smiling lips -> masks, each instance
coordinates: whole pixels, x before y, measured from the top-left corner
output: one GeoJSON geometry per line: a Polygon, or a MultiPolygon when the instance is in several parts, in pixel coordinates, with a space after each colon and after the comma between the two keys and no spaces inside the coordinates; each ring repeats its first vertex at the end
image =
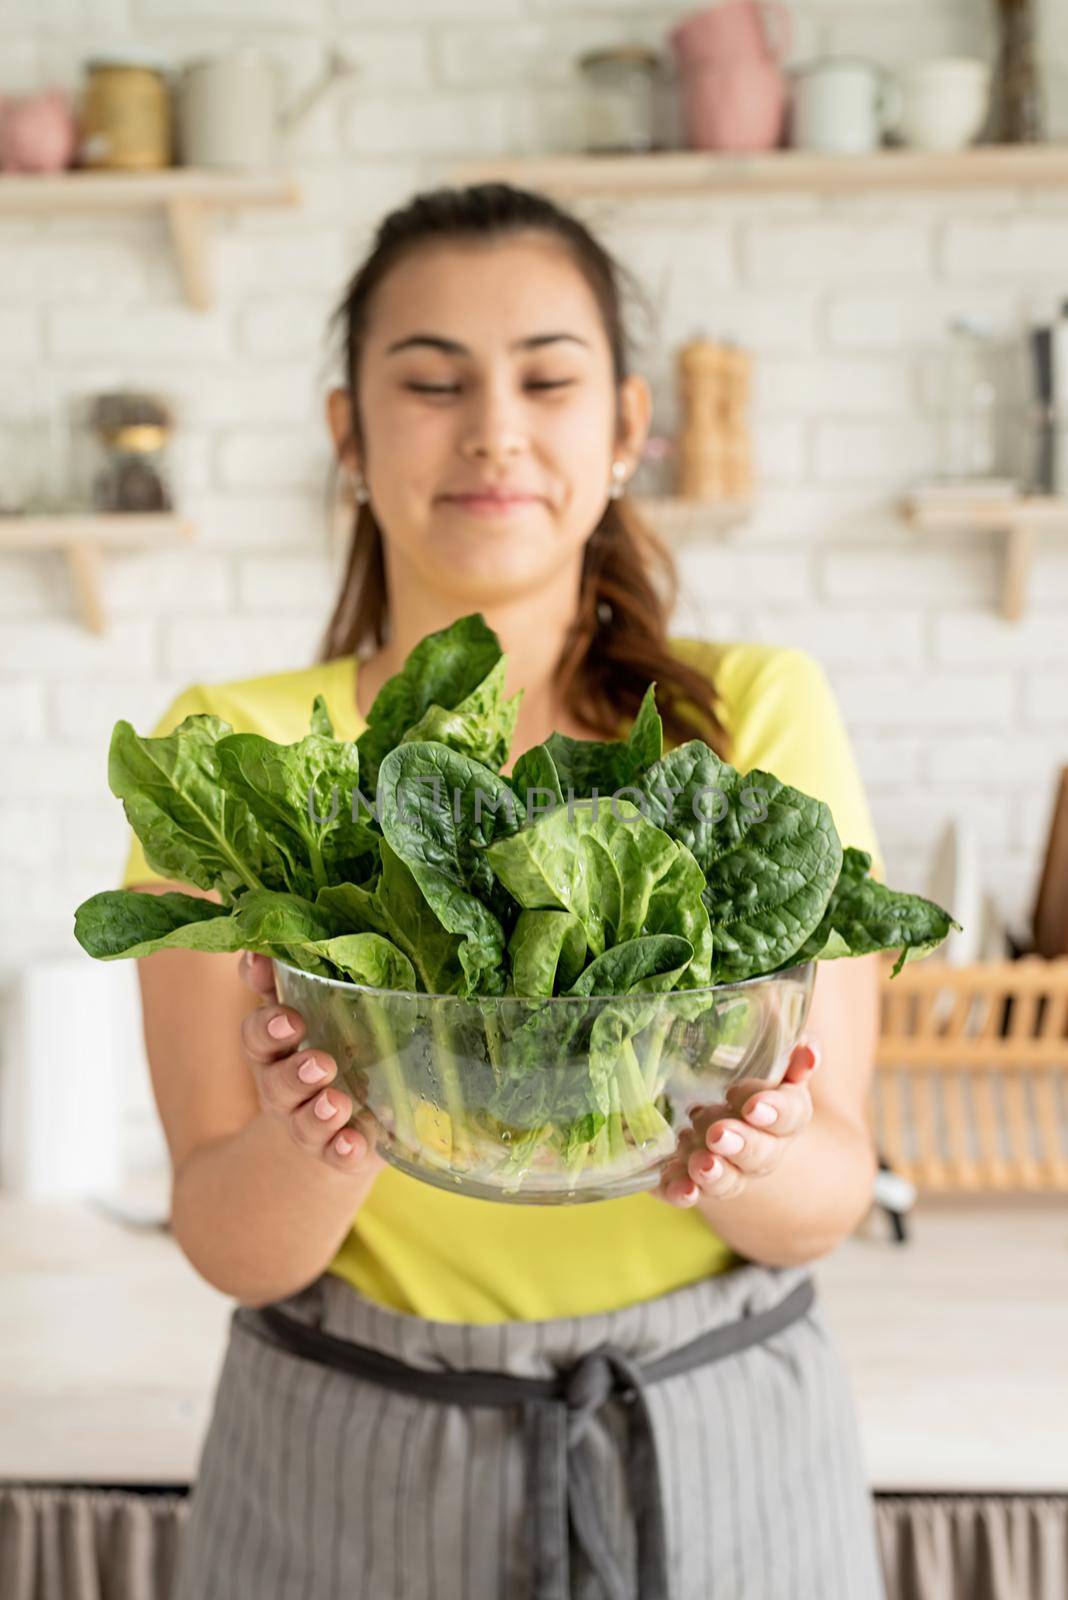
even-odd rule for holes
{"type": "Polygon", "coordinates": [[[516,513],[524,507],[537,502],[540,497],[530,494],[477,494],[472,494],[444,496],[446,503],[456,505],[475,515],[484,516],[503,516],[516,513]]]}

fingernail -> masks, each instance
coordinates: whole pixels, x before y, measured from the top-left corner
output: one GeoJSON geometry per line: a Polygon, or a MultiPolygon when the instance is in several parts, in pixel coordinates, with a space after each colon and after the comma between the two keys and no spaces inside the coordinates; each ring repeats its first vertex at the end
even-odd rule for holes
{"type": "Polygon", "coordinates": [[[798,1057],[798,1065],[808,1069],[815,1069],[818,1059],[815,1049],[807,1044],[798,1047],[797,1055],[798,1057]]]}
{"type": "Polygon", "coordinates": [[[307,1058],[298,1069],[298,1076],[303,1083],[312,1084],[322,1081],[326,1076],[326,1071],[315,1058],[307,1058]]]}
{"type": "Polygon", "coordinates": [[[747,1114],[747,1119],[754,1124],[760,1126],[768,1126],[775,1122],[778,1114],[776,1109],[772,1104],[762,1101],[757,1101],[747,1114]]]}
{"type": "Polygon", "coordinates": [[[314,1108],[316,1116],[325,1121],[332,1117],[335,1113],[335,1109],[332,1104],[326,1090],[316,1099],[314,1108]]]}
{"type": "Polygon", "coordinates": [[[267,1031],[273,1038],[281,1040],[293,1035],[296,1030],[285,1014],[277,1014],[267,1025],[267,1031]]]}
{"type": "Polygon", "coordinates": [[[717,1157],[712,1156],[701,1161],[699,1164],[700,1169],[705,1176],[711,1179],[717,1178],[720,1174],[722,1164],[717,1157]]]}
{"type": "Polygon", "coordinates": [[[346,1156],[354,1152],[361,1157],[366,1154],[367,1143],[361,1134],[349,1131],[339,1134],[334,1142],[334,1147],[340,1155],[346,1156]]]}
{"type": "Polygon", "coordinates": [[[708,1141],[710,1147],[725,1155],[735,1154],[743,1148],[744,1141],[737,1131],[730,1129],[720,1129],[713,1138],[708,1141]]]}

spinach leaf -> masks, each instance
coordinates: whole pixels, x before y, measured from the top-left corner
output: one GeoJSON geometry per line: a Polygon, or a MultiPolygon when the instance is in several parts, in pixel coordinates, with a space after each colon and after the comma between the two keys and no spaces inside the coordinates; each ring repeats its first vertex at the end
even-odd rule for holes
{"type": "Polygon", "coordinates": [[[413,987],[431,994],[460,993],[466,980],[459,956],[461,937],[449,932],[437,917],[412,874],[385,839],[381,847],[381,874],[369,889],[349,882],[325,888],[318,892],[315,902],[344,926],[381,933],[403,951],[413,965],[417,979],[413,987]]]}
{"type": "MultiPolygon", "coordinates": [[[[551,757],[563,798],[569,791],[573,798],[592,798],[594,793],[605,798],[624,788],[636,784],[646,770],[660,758],[663,745],[662,722],[655,705],[655,685],[651,684],[646,691],[634,722],[625,740],[607,742],[578,739],[555,732],[543,743],[519,757],[512,776],[525,806],[527,797],[518,787],[520,765],[536,750],[543,750],[551,757]]],[[[526,782],[525,767],[521,775],[526,782]]]]}
{"type": "Polygon", "coordinates": [[[791,955],[789,965],[806,961],[865,955],[901,945],[900,953],[890,975],[895,977],[906,962],[923,957],[945,940],[951,929],[960,929],[960,924],[936,904],[920,896],[895,891],[868,877],[872,859],[869,853],[849,846],[844,852],[841,872],[821,922],[801,947],[791,955]]]}
{"type": "Polygon", "coordinates": [[[334,976],[333,968],[317,953],[316,946],[338,931],[330,916],[299,896],[271,890],[250,890],[240,896],[232,908],[174,891],[155,896],[131,890],[104,891],[81,904],[75,914],[75,937],[89,953],[103,959],[146,956],[164,948],[184,948],[216,953],[253,950],[327,976],[334,976]]]}
{"type": "Polygon", "coordinates": [[[710,918],[714,947],[710,980],[716,983],[740,981],[776,968],[797,951],[820,923],[842,864],[842,847],[829,809],[823,802],[781,783],[774,775],[755,769],[744,776],[719,758],[702,742],[694,739],[668,753],[645,774],[640,785],[647,798],[652,820],[691,851],[706,879],[703,897],[710,918]]]}
{"type": "Polygon", "coordinates": [[[522,696],[522,690],[505,702],[502,697],[507,659],[502,655],[482,682],[452,710],[433,704],[404,734],[401,742],[432,741],[444,744],[495,770],[500,768],[508,758],[522,696]]]}
{"type": "Polygon", "coordinates": [[[100,891],[80,904],[75,913],[74,937],[88,954],[101,960],[146,956],[161,948],[184,948],[218,952],[241,950],[240,933],[230,907],[175,891],[157,895],[128,890],[100,891]]]}
{"type": "Polygon", "coordinates": [[[417,988],[413,966],[405,954],[388,939],[374,932],[359,932],[340,935],[314,942],[307,947],[339,969],[344,978],[358,984],[384,989],[411,992],[417,988]]]}
{"type": "Polygon", "coordinates": [[[359,767],[356,745],[313,732],[293,744],[279,745],[255,733],[232,733],[218,740],[217,747],[221,781],[230,794],[239,798],[258,821],[265,834],[272,836],[301,867],[292,888],[311,897],[335,875],[336,863],[360,855],[367,846],[368,824],[365,818],[352,819],[352,800],[358,791],[359,767]]]}
{"type": "Polygon", "coordinates": [[[387,754],[399,745],[405,733],[434,705],[448,710],[456,707],[481,684],[501,657],[500,642],[480,613],[473,613],[438,631],[427,635],[409,654],[402,669],[382,685],[368,713],[368,727],[356,740],[366,793],[370,796],[377,788],[380,765],[387,754]]]}
{"type": "Polygon", "coordinates": [[[317,693],[314,698],[309,730],[313,734],[317,734],[327,738],[334,738],[334,727],[326,703],[325,698],[321,693],[317,693]]]}
{"type": "Polygon", "coordinates": [[[564,796],[555,764],[546,744],[532,747],[517,758],[508,781],[517,797],[526,825],[530,825],[538,816],[564,803],[564,796]]]}
{"type": "Polygon", "coordinates": [[[669,991],[693,958],[693,947],[687,939],[678,935],[656,934],[640,936],[610,948],[592,960],[566,992],[571,995],[617,995],[634,991],[658,993],[669,991]]]}
{"type": "Polygon", "coordinates": [[[186,718],[170,735],[142,739],[127,721],[119,721],[113,730],[108,757],[108,782],[113,793],[122,800],[126,817],[142,844],[149,865],[162,875],[208,890],[217,888],[229,904],[237,891],[247,888],[287,889],[300,875],[299,861],[282,840],[267,830],[241,797],[230,793],[223,780],[217,749],[220,740],[233,732],[229,724],[216,716],[196,713],[186,718]]]}
{"type": "Polygon", "coordinates": [[[465,977],[463,993],[502,993],[506,982],[502,969],[505,939],[501,918],[508,910],[487,858],[486,846],[517,828],[515,796],[504,779],[481,764],[434,741],[401,744],[382,761],[377,792],[378,818],[387,842],[410,871],[445,930],[461,937],[459,954],[465,977]]]}
{"type": "Polygon", "coordinates": [[[622,799],[609,803],[599,798],[574,801],[569,808],[558,809],[486,849],[493,870],[516,901],[527,909],[557,909],[571,912],[583,926],[590,951],[594,956],[645,933],[679,934],[690,940],[699,962],[692,983],[707,983],[713,950],[708,914],[702,900],[704,880],[693,857],[659,828],[646,821],[636,806],[622,799]]]}
{"type": "Polygon", "coordinates": [[[581,972],[587,951],[586,935],[580,920],[569,912],[550,910],[523,910],[517,920],[508,944],[512,974],[511,994],[529,996],[550,996],[560,988],[567,988],[581,972]]]}

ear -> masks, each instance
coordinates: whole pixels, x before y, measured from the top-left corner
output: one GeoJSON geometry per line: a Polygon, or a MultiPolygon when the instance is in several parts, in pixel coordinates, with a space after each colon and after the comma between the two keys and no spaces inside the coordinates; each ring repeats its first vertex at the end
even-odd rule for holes
{"type": "Polygon", "coordinates": [[[346,387],[334,387],[328,393],[326,399],[326,413],[328,425],[339,461],[344,466],[355,472],[359,465],[353,434],[352,424],[353,420],[351,391],[346,387]]]}
{"type": "Polygon", "coordinates": [[[620,434],[616,442],[616,455],[625,458],[632,473],[637,467],[643,454],[651,425],[653,407],[651,388],[645,377],[639,374],[628,374],[619,387],[620,434]]]}

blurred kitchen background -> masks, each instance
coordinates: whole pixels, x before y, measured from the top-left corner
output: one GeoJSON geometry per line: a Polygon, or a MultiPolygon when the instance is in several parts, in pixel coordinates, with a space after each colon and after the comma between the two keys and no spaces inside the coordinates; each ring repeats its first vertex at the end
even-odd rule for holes
{"type": "MultiPolygon", "coordinates": [[[[73,947],[73,907],[119,878],[128,841],[121,807],[106,788],[106,744],[120,716],[144,732],[183,686],[307,665],[330,611],[351,514],[333,477],[321,397],[338,375],[327,318],[383,214],[426,185],[498,176],[555,193],[587,220],[643,287],[633,318],[636,360],[655,390],[654,434],[634,488],[679,556],[682,600],[674,631],[799,644],[823,662],[845,713],[894,886],[935,894],[966,926],[944,954],[962,984],[919,1022],[887,1018],[905,1033],[985,1002],[985,1038],[1042,1038],[1046,1077],[1003,1109],[1024,1142],[1015,1149],[934,1150],[936,1113],[895,1097],[888,1046],[878,1129],[888,1164],[884,1243],[919,1190],[1052,1190],[1063,1208],[1003,1232],[1017,1306],[1065,1276],[1065,1009],[1068,997],[1068,604],[1068,13],[1063,0],[738,0],[699,11],[605,0],[5,0],[0,7],[0,737],[0,1187],[46,1200],[87,1195],[137,1221],[136,1179],[146,1179],[143,1221],[158,1221],[163,1152],[138,1031],[133,963],[102,969],[73,947]],[[1050,1254],[1035,1268],[1038,1227],[1050,1228],[1050,1254]]],[[[894,1426],[904,1380],[885,1365],[881,1312],[861,1362],[889,1556],[897,1548],[891,1496],[907,1488],[1068,1492],[1064,1445],[1045,1433],[1046,1392],[1023,1397],[1033,1450],[992,1484],[981,1463],[1006,1452],[981,1365],[961,1410],[983,1434],[943,1432],[927,1479],[894,1426]]],[[[56,1233],[7,1215],[4,1245],[43,1286],[91,1258],[120,1300],[145,1291],[89,1212],[56,1233]]],[[[124,1478],[168,1482],[191,1454],[215,1347],[206,1334],[196,1373],[167,1392],[147,1442],[119,1429],[124,1478]]],[[[946,1331],[955,1311],[937,1300],[971,1236],[957,1211],[945,1225],[944,1260],[921,1259],[907,1307],[946,1331]]],[[[50,1433],[6,1475],[94,1481],[91,1426],[62,1474],[51,1470],[50,1433]]],[[[216,1328],[218,1299],[189,1273],[181,1328],[216,1328]]],[[[870,1296],[887,1271],[881,1255],[829,1268],[870,1296]]],[[[1045,1597],[1037,1569],[1013,1568],[1020,1587],[936,1591],[1045,1597]]],[[[847,1295],[840,1314],[847,1331],[869,1327],[847,1295]]],[[[101,1338],[100,1392],[112,1379],[101,1338]]]]}

